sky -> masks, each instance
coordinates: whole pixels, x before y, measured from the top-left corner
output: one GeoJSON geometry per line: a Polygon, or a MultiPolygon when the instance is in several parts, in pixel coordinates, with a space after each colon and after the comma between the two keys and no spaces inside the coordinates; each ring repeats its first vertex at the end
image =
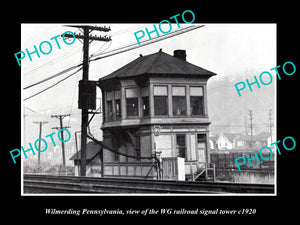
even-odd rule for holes
{"type": "MultiPolygon", "coordinates": [[[[267,71],[276,66],[276,24],[198,24],[206,26],[183,34],[139,48],[89,63],[89,80],[96,80],[114,71],[139,57],[139,54],[146,55],[158,52],[161,47],[164,53],[172,55],[175,49],[185,49],[188,62],[218,74],[209,80],[208,87],[219,80],[228,79],[232,84],[232,91],[236,91],[233,84],[241,81],[250,76],[258,75],[263,71],[267,71]]],[[[21,52],[26,49],[30,52],[43,41],[49,41],[53,48],[51,53],[47,55],[40,54],[40,59],[33,53],[31,62],[27,56],[22,62],[21,71],[22,88],[51,76],[72,66],[77,65],[82,62],[82,43],[77,39],[72,45],[66,45],[59,37],[60,50],[54,41],[49,39],[68,31],[80,33],[77,28],[69,27],[64,24],[21,24],[21,52]]],[[[72,133],[80,129],[80,112],[78,108],[78,82],[82,77],[82,70],[75,75],[46,91],[23,102],[22,107],[23,131],[25,143],[32,142],[38,137],[38,126],[32,121],[48,121],[43,130],[44,135],[52,133],[52,127],[59,125],[59,121],[49,116],[56,114],[72,114],[64,119],[64,126],[70,125],[72,133]]],[[[112,42],[93,41],[90,45],[90,56],[105,52],[128,45],[137,43],[133,32],[153,28],[153,24],[88,24],[100,26],[111,26],[111,32],[92,31],[92,35],[111,36],[112,42]]],[[[51,85],[75,71],[72,71],[34,87],[22,91],[22,99],[26,98],[51,85]]],[[[101,113],[93,119],[92,129],[96,134],[101,135],[101,113]]],[[[172,31],[179,30],[187,25],[183,23],[179,29],[176,24],[172,24],[172,31]]],[[[101,92],[97,89],[97,97],[101,98],[101,92]]],[[[149,39],[146,37],[140,41],[149,39]]],[[[157,35],[153,33],[153,38],[157,35]]]]}

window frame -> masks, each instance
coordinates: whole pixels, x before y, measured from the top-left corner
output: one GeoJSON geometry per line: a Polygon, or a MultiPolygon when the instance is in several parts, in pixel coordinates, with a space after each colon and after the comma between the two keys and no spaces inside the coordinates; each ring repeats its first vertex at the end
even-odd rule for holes
{"type": "Polygon", "coordinates": [[[150,117],[150,101],[149,96],[142,96],[141,99],[142,103],[141,104],[142,110],[141,108],[142,116],[143,117],[150,117]],[[144,109],[144,104],[145,106],[144,101],[144,99],[147,99],[147,105],[146,103],[147,107],[147,110],[144,109]],[[147,114],[145,116],[145,112],[146,110],[147,114]]]}
{"type": "Polygon", "coordinates": [[[125,99],[126,103],[126,118],[135,118],[139,117],[139,99],[138,97],[134,97],[132,98],[127,98],[125,99]],[[136,109],[136,115],[128,115],[128,100],[136,100],[136,106],[133,108],[136,109]]]}
{"type": "Polygon", "coordinates": [[[168,117],[169,115],[169,93],[168,86],[166,85],[153,85],[153,104],[154,110],[153,108],[154,113],[154,117],[168,117]],[[166,100],[166,114],[156,114],[156,109],[155,105],[156,101],[156,97],[164,97],[166,100]],[[165,87],[166,89],[166,95],[155,95],[155,87],[165,87]]]}
{"type": "Polygon", "coordinates": [[[205,94],[205,90],[204,86],[189,86],[189,99],[190,103],[189,101],[190,107],[190,116],[193,117],[204,117],[205,115],[205,98],[204,100],[205,94]],[[200,110],[199,114],[193,114],[192,99],[195,98],[200,98],[201,109],[200,107],[199,112],[200,110]],[[191,92],[191,88],[201,88],[202,90],[202,96],[196,95],[192,95],[191,92]]]}
{"type": "Polygon", "coordinates": [[[177,133],[176,135],[175,133],[175,138],[176,152],[176,156],[178,157],[185,158],[185,162],[187,159],[187,145],[186,134],[182,133],[177,133]],[[184,138],[184,147],[183,146],[179,146],[178,143],[178,138],[179,136],[183,136],[184,138]],[[184,157],[182,157],[180,153],[182,153],[183,149],[184,148],[184,157]]]}
{"type": "Polygon", "coordinates": [[[115,99],[115,119],[118,120],[122,119],[122,112],[121,99],[115,99]],[[117,110],[117,106],[119,103],[119,110],[117,110]]]}
{"type": "Polygon", "coordinates": [[[107,102],[106,100],[107,110],[107,114],[106,121],[110,121],[114,120],[113,104],[113,101],[112,100],[108,100],[107,102]]]}

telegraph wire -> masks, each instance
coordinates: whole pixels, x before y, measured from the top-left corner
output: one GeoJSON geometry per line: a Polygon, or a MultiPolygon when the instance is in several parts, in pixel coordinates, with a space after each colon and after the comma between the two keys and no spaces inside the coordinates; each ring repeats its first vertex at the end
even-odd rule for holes
{"type": "Polygon", "coordinates": [[[24,99],[23,101],[25,101],[39,94],[40,94],[49,89],[52,88],[63,81],[72,76],[81,70],[82,70],[82,67],[78,69],[78,70],[64,78],[60,80],[54,84],[46,88],[39,92],[38,92],[35,94],[31,96],[24,99]]]}
{"type": "MultiPolygon", "coordinates": [[[[182,32],[180,33],[184,33],[190,30],[186,30],[189,29],[191,30],[202,27],[205,25],[200,26],[192,25],[187,27],[180,29],[182,30],[177,30],[173,32],[160,36],[156,37],[151,40],[155,40],[158,39],[160,40],[150,42],[152,41],[150,40],[142,41],[141,44],[148,42],[154,43],[155,42],[166,39],[170,37],[178,35],[177,33],[182,32]],[[192,28],[194,29],[191,29],[192,28]]],[[[132,43],[134,44],[125,45],[120,47],[104,53],[94,54],[94,56],[93,57],[105,54],[116,51],[122,49],[127,48],[133,46],[142,47],[145,45],[139,45],[136,43],[132,43]]]]}
{"type": "MultiPolygon", "coordinates": [[[[75,46],[70,49],[66,50],[65,49],[65,54],[54,59],[39,66],[40,67],[35,68],[30,71],[26,72],[25,75],[31,73],[35,71],[38,71],[45,68],[46,67],[51,65],[55,63],[62,62],[58,60],[64,59],[71,55],[72,55],[76,52],[81,50],[81,47],[75,46]]],[[[115,36],[127,33],[127,32],[143,27],[141,26],[136,26],[132,27],[117,31],[110,34],[112,37],[115,36]]],[[[97,52],[101,50],[103,48],[101,47],[100,49],[95,52],[97,52]]],[[[92,45],[96,46],[96,43],[92,43],[92,45]]],[[[59,39],[61,42],[61,37],[59,39]]],[[[78,28],[79,30],[81,29],[79,28],[78,28]]],[[[81,40],[79,39],[78,39],[79,41],[81,40]]]]}
{"type": "MultiPolygon", "coordinates": [[[[184,28],[162,36],[154,38],[151,40],[149,40],[141,42],[141,45],[136,44],[138,43],[128,45],[120,48],[114,49],[110,51],[94,55],[93,57],[101,55],[104,55],[96,58],[92,59],[92,57],[89,57],[89,62],[96,61],[100,59],[108,57],[128,51],[141,47],[157,42],[163,40],[167,39],[171,37],[179,35],[193,30],[196,29],[203,27],[205,25],[196,26],[198,25],[193,25],[186,28],[184,28]],[[110,53],[112,54],[105,55],[103,54],[108,54],[106,53],[110,53]],[[125,50],[120,50],[123,49],[125,50]]],[[[65,78],[64,78],[53,85],[31,96],[24,99],[23,101],[25,101],[49,89],[55,86],[61,82],[65,80],[76,73],[82,69],[82,66],[80,69],[65,78]]],[[[46,81],[62,74],[65,73],[66,70],[65,70],[49,78],[44,79],[44,80],[28,86],[24,88],[24,90],[30,87],[37,85],[46,81]]],[[[72,69],[77,67],[83,65],[83,63],[78,64],[78,65],[71,67],[72,69]]]]}
{"type": "Polygon", "coordinates": [[[160,41],[167,39],[174,36],[182,34],[189,31],[203,27],[205,25],[195,26],[197,25],[193,25],[186,28],[181,29],[165,35],[154,38],[151,40],[149,40],[141,42],[141,46],[136,43],[132,44],[113,50],[103,53],[98,54],[93,56],[94,57],[100,55],[104,55],[93,59],[91,59],[91,56],[89,61],[96,61],[100,59],[104,58],[118,54],[135,49],[141,47],[154,43],[160,41]],[[124,48],[128,48],[127,49],[117,52],[113,52],[124,48]],[[106,54],[110,52],[112,52],[111,54],[105,55],[103,54],[106,54]],[[133,46],[130,48],[128,47],[133,46]]]}
{"type": "Polygon", "coordinates": [[[56,74],[51,76],[47,78],[45,78],[45,79],[30,85],[22,89],[25,90],[29,88],[33,87],[37,85],[47,81],[61,75],[63,75],[63,74],[68,72],[82,65],[82,64],[82,63],[75,66],[73,66],[56,74]]]}

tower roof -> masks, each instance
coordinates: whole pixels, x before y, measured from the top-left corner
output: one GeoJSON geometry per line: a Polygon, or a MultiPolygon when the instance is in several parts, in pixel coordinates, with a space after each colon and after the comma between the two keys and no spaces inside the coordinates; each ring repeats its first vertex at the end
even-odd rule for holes
{"type": "MultiPolygon", "coordinates": [[[[144,56],[140,55],[140,57],[134,60],[122,67],[110,74],[106,76],[99,79],[99,81],[103,81],[108,79],[117,78],[122,78],[135,77],[141,75],[149,74],[154,75],[181,75],[200,76],[204,76],[208,77],[216,75],[216,74],[212,72],[198,66],[192,64],[186,61],[181,57],[175,55],[173,56],[161,51],[155,53],[144,56]]],[[[183,49],[179,51],[184,51],[183,49]]]]}

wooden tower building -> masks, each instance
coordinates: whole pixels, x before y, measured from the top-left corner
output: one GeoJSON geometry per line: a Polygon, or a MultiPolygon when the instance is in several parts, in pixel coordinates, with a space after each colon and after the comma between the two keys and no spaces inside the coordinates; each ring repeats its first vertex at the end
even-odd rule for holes
{"type": "Polygon", "coordinates": [[[175,50],[173,56],[161,51],[138,58],[112,73],[99,79],[99,86],[102,92],[103,100],[103,144],[119,153],[103,148],[103,167],[104,177],[119,177],[155,179],[160,178],[157,168],[153,166],[156,160],[146,158],[155,155],[161,161],[160,165],[163,171],[162,178],[179,180],[190,179],[195,179],[200,176],[211,177],[208,171],[212,170],[209,152],[209,123],[207,104],[207,80],[216,74],[186,61],[186,50],[175,50]]]}

